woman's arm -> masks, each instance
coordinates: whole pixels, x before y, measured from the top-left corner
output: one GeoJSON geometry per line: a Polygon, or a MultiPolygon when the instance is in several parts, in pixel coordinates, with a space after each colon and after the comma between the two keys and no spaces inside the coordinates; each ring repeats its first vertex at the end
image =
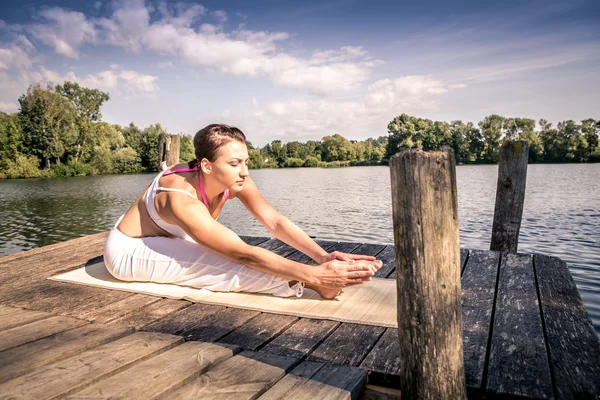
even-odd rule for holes
{"type": "Polygon", "coordinates": [[[166,222],[178,225],[199,244],[230,259],[260,271],[281,277],[286,279],[300,281],[312,285],[335,288],[358,284],[369,280],[374,273],[366,263],[359,263],[352,265],[336,261],[331,261],[322,265],[326,268],[319,269],[287,259],[263,248],[248,245],[243,241],[231,230],[214,220],[204,205],[194,199],[174,193],[163,193],[167,198],[166,203],[159,210],[160,215],[166,222]]]}
{"type": "Polygon", "coordinates": [[[237,196],[254,217],[262,224],[278,239],[307,255],[320,264],[326,261],[325,259],[329,253],[323,249],[302,230],[287,218],[273,208],[260,193],[254,182],[248,176],[242,190],[237,196]]]}

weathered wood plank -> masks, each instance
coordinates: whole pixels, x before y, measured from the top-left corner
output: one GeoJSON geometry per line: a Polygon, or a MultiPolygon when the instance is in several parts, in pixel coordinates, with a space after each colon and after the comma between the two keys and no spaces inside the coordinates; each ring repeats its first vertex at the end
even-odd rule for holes
{"type": "Polygon", "coordinates": [[[30,343],[3,351],[0,355],[0,383],[25,374],[36,368],[67,358],[89,349],[120,338],[134,332],[127,328],[108,327],[100,324],[88,324],[83,326],[40,339],[30,343]]]}
{"type": "Polygon", "coordinates": [[[260,351],[266,352],[279,355],[286,357],[302,358],[313,350],[317,346],[335,329],[341,324],[334,321],[303,318],[265,346],[260,351]]]}
{"type": "Polygon", "coordinates": [[[220,340],[219,342],[237,345],[246,350],[256,350],[290,327],[293,324],[299,320],[299,317],[264,313],[257,316],[235,330],[220,340]]]}
{"type": "Polygon", "coordinates": [[[183,400],[188,399],[230,399],[234,400],[255,399],[283,377],[299,360],[263,353],[245,351],[211,368],[205,373],[180,389],[170,394],[171,398],[183,400]]]}
{"type": "Polygon", "coordinates": [[[229,308],[221,312],[203,319],[198,325],[193,328],[182,333],[187,340],[203,341],[210,342],[217,341],[261,313],[257,311],[229,308]]]}
{"type": "Polygon", "coordinates": [[[497,297],[495,309],[487,379],[487,390],[495,394],[540,398],[553,398],[553,389],[542,324],[531,256],[504,252],[501,257],[497,297]]]}
{"type": "Polygon", "coordinates": [[[109,324],[130,327],[139,330],[145,326],[158,320],[173,312],[175,312],[190,306],[192,303],[183,300],[161,299],[160,301],[152,303],[144,307],[138,309],[124,316],[111,321],[109,324]]]}
{"type": "Polygon", "coordinates": [[[461,281],[462,291],[463,339],[464,362],[466,383],[469,388],[484,389],[483,375],[491,327],[500,256],[499,252],[472,250],[461,281]]]}
{"type": "Polygon", "coordinates": [[[469,251],[466,249],[462,249],[461,247],[460,251],[460,255],[461,273],[461,277],[464,272],[466,266],[467,258],[468,260],[469,251]]]}
{"type": "Polygon", "coordinates": [[[395,250],[393,245],[387,245],[377,256],[377,258],[382,261],[383,265],[375,274],[376,277],[384,278],[393,277],[392,275],[395,273],[395,250]]]}
{"type": "Polygon", "coordinates": [[[265,242],[271,238],[266,237],[262,237],[244,236],[240,236],[241,239],[249,245],[253,246],[257,246],[261,243],[265,242]]]}
{"type": "Polygon", "coordinates": [[[56,316],[41,320],[35,321],[25,325],[22,325],[0,332],[0,352],[4,350],[24,344],[63,331],[75,328],[88,323],[88,322],[72,318],[56,316]]]}
{"type": "Polygon", "coordinates": [[[28,324],[35,321],[40,320],[51,317],[53,315],[45,312],[25,310],[15,308],[14,310],[19,310],[16,312],[8,312],[0,317],[0,331],[10,329],[21,325],[28,324]]]}
{"type": "Polygon", "coordinates": [[[106,323],[123,316],[138,309],[161,300],[159,297],[136,293],[124,298],[95,309],[91,310],[80,315],[80,318],[95,322],[106,323]]]}
{"type": "Polygon", "coordinates": [[[325,365],[316,372],[312,377],[296,387],[289,392],[287,398],[300,400],[327,399],[358,399],[367,378],[366,370],[355,367],[331,365],[325,365]]]}
{"type": "Polygon", "coordinates": [[[555,257],[540,255],[534,255],[534,267],[538,283],[542,314],[546,334],[548,351],[555,382],[556,396],[559,399],[600,398],[600,341],[594,330],[587,312],[565,262],[555,257]]]}
{"type": "Polygon", "coordinates": [[[295,249],[283,242],[277,239],[273,238],[259,244],[258,247],[260,247],[274,252],[283,256],[290,254],[295,251],[295,249]]]}
{"type": "Polygon", "coordinates": [[[93,310],[100,308],[117,301],[131,296],[131,293],[69,283],[53,281],[42,278],[18,289],[17,295],[3,301],[3,302],[12,306],[51,312],[57,315],[71,316],[80,318],[87,313],[93,310]]]}
{"type": "Polygon", "coordinates": [[[163,353],[138,364],[124,371],[112,376],[69,396],[68,399],[113,399],[117,398],[128,399],[150,399],[160,396],[168,395],[170,398],[172,391],[176,390],[201,374],[213,365],[233,356],[235,352],[231,349],[211,343],[187,342],[163,353]]]}
{"type": "MultiPolygon", "coordinates": [[[[12,288],[25,285],[33,280],[43,277],[45,278],[59,271],[67,271],[85,265],[87,261],[101,255],[104,243],[106,239],[102,237],[97,237],[75,248],[70,246],[60,250],[47,252],[33,257],[20,259],[5,263],[0,270],[0,277],[5,288],[12,288]]],[[[5,298],[2,292],[2,298],[5,298]]]]}
{"type": "Polygon", "coordinates": [[[304,361],[297,366],[290,372],[281,379],[272,387],[259,397],[259,400],[279,400],[290,399],[289,394],[298,387],[304,384],[322,368],[326,365],[325,364],[316,362],[304,361]]]}
{"type": "Polygon", "coordinates": [[[29,259],[33,258],[35,256],[39,256],[49,252],[56,252],[61,249],[71,249],[85,246],[98,241],[105,241],[108,235],[108,231],[98,233],[62,242],[46,246],[36,248],[0,257],[0,265],[7,264],[16,260],[29,259]]]}
{"type": "Polygon", "coordinates": [[[203,320],[215,314],[220,313],[226,310],[226,307],[197,303],[178,311],[173,312],[158,320],[144,327],[143,330],[181,335],[200,326],[203,320]]]}
{"type": "Polygon", "coordinates": [[[140,332],[95,348],[62,361],[41,368],[7,382],[0,384],[0,399],[16,398],[49,399],[67,395],[117,373],[124,369],[161,353],[182,342],[182,338],[176,336],[157,333],[140,332]]]}
{"type": "Polygon", "coordinates": [[[398,330],[394,328],[388,328],[381,337],[360,365],[361,368],[371,371],[369,382],[377,385],[381,385],[395,387],[399,387],[399,377],[401,365],[400,349],[399,344],[398,330]]]}
{"type": "Polygon", "coordinates": [[[23,312],[24,311],[20,308],[18,308],[2,305],[0,305],[0,317],[8,315],[16,315],[23,312]]]}
{"type": "Polygon", "coordinates": [[[322,362],[326,362],[343,365],[358,366],[366,356],[384,332],[386,328],[374,326],[361,325],[350,323],[344,323],[337,329],[314,350],[307,359],[311,361],[322,362]]]}

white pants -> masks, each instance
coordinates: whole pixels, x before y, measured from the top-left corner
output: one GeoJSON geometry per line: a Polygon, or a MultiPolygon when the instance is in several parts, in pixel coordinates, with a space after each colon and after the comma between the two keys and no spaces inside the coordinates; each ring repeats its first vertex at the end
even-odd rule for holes
{"type": "Polygon", "coordinates": [[[109,272],[118,280],[162,283],[166,283],[223,292],[247,292],[271,294],[278,297],[303,296],[303,285],[299,282],[290,287],[290,280],[285,279],[261,272],[233,261],[196,243],[177,238],[157,237],[132,238],[119,231],[116,226],[110,232],[104,247],[104,262],[109,272]]]}

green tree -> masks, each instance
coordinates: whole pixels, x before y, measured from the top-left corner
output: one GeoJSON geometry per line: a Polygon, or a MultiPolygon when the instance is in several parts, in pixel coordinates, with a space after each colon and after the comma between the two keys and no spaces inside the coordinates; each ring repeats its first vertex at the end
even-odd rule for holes
{"type": "Polygon", "coordinates": [[[72,105],[67,99],[52,91],[50,87],[45,89],[38,85],[29,87],[26,93],[19,98],[20,110],[18,115],[23,141],[23,151],[27,154],[36,156],[43,161],[43,165],[49,168],[52,160],[59,165],[61,157],[65,154],[65,150],[71,146],[76,136],[75,119],[75,111],[72,105]]]}
{"type": "Polygon", "coordinates": [[[194,159],[195,155],[192,136],[181,133],[180,136],[180,160],[183,162],[188,162],[194,159]]]}
{"type": "Polygon", "coordinates": [[[497,163],[499,160],[499,152],[501,143],[501,139],[503,131],[504,118],[496,114],[485,117],[479,124],[480,130],[485,142],[484,151],[484,161],[487,162],[497,163]]]}
{"type": "Polygon", "coordinates": [[[74,158],[77,162],[81,156],[89,135],[89,127],[92,122],[100,121],[102,117],[101,112],[101,108],[103,104],[110,99],[109,94],[96,89],[81,87],[78,83],[65,81],[63,85],[56,85],[55,91],[71,101],[74,107],[76,114],[76,121],[78,128],[78,136],[76,140],[76,149],[74,158]]]}
{"type": "Polygon", "coordinates": [[[0,160],[12,160],[14,161],[22,149],[22,140],[20,126],[19,128],[18,114],[15,113],[10,115],[0,111],[0,160]]]}

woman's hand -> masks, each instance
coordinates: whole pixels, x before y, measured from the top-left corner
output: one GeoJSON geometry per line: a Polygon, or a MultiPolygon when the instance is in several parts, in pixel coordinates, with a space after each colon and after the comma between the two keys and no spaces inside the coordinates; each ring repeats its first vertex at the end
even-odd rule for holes
{"type": "Polygon", "coordinates": [[[370,264],[371,269],[374,273],[381,268],[383,264],[382,261],[376,259],[375,257],[371,256],[356,254],[345,253],[337,251],[335,251],[323,256],[317,261],[321,264],[334,260],[339,260],[347,262],[351,264],[361,260],[368,261],[370,264]]]}
{"type": "Polygon", "coordinates": [[[321,264],[319,268],[315,268],[313,272],[313,281],[311,285],[324,288],[337,289],[341,289],[348,286],[358,285],[371,280],[371,278],[374,274],[372,261],[362,260],[353,260],[353,262],[348,262],[337,260],[333,260],[321,264]]]}

